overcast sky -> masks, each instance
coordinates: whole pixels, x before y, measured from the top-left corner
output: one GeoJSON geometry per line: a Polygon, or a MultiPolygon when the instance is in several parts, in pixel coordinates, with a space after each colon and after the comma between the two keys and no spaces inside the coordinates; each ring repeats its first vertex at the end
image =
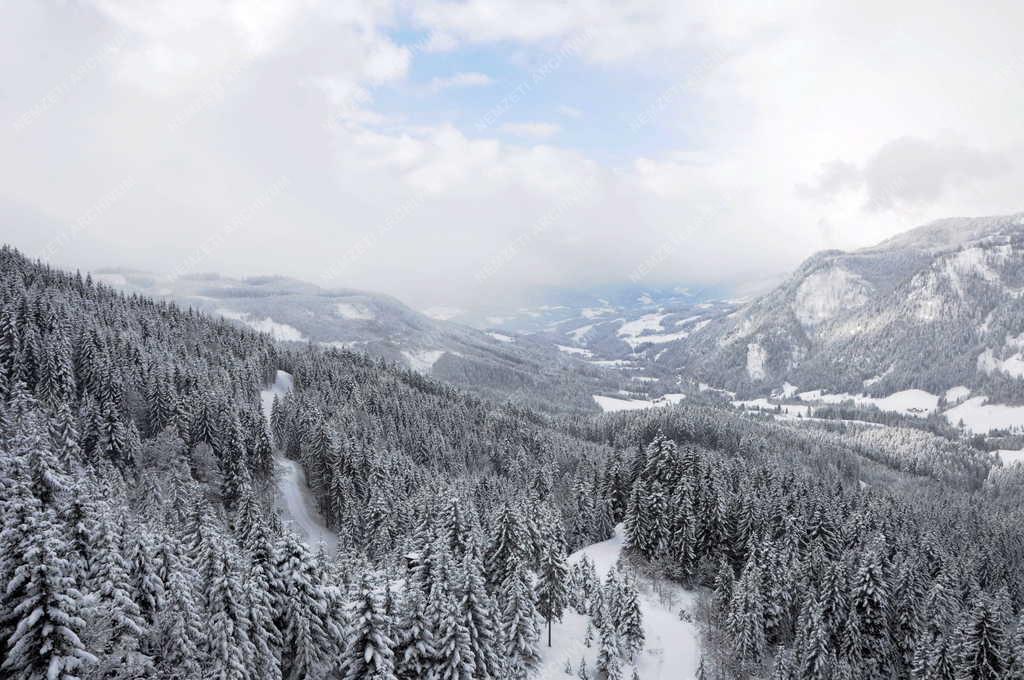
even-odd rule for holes
{"type": "Polygon", "coordinates": [[[1020,39],[1024,7],[1019,1],[708,2],[596,0],[328,1],[105,0],[62,2],[8,0],[0,8],[0,235],[29,254],[71,267],[127,266],[174,273],[287,274],[322,284],[385,291],[420,306],[512,297],[526,286],[591,284],[633,280],[686,284],[746,282],[787,270],[817,249],[861,247],[940,216],[1010,213],[1024,209],[1024,72],[1020,39]]]}

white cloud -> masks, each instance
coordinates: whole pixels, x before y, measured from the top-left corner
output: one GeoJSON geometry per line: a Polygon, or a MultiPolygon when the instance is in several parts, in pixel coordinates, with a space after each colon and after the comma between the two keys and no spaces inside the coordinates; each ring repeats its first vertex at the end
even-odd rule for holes
{"type": "Polygon", "coordinates": [[[549,138],[557,134],[561,128],[559,124],[546,122],[523,122],[519,123],[505,123],[500,126],[500,130],[509,134],[522,138],[539,140],[549,138]]]}
{"type": "Polygon", "coordinates": [[[436,77],[431,80],[429,85],[430,89],[436,92],[452,88],[478,87],[489,85],[494,81],[488,75],[476,72],[460,72],[451,76],[445,77],[436,77]]]}
{"type": "MultiPolygon", "coordinates": [[[[33,253],[43,229],[24,229],[26,214],[47,225],[89,223],[56,261],[63,266],[130,265],[170,270],[287,176],[287,187],[203,262],[228,274],[281,273],[316,279],[319,272],[335,272],[336,284],[383,290],[419,302],[457,304],[542,284],[582,284],[627,276],[643,263],[656,261],[649,278],[688,283],[760,277],[790,267],[814,249],[865,245],[935,217],[1020,211],[1023,94],[1018,83],[1020,4],[998,1],[980,10],[947,0],[744,3],[499,0],[417,3],[410,19],[389,2],[179,2],[136,3],[101,0],[94,12],[67,13],[48,3],[0,4],[0,22],[20,29],[0,45],[0,63],[8,64],[0,121],[32,120],[6,137],[0,172],[0,210],[21,216],[10,238],[33,253]],[[579,148],[561,147],[557,122],[510,122],[549,111],[573,120],[580,111],[553,101],[531,112],[519,101],[501,109],[502,127],[461,129],[454,122],[376,109],[382,88],[401,88],[418,58],[472,44],[460,58],[497,45],[521,64],[542,64],[560,54],[608,97],[624,99],[622,127],[640,120],[640,130],[623,129],[610,154],[598,138],[579,148]],[[629,149],[631,138],[678,128],[687,148],[629,149]],[[638,97],[614,88],[636,79],[667,84],[662,96],[638,97]],[[422,46],[396,44],[391,29],[409,22],[426,30],[422,46]],[[42,44],[55,46],[46,61],[33,58],[42,44]],[[106,200],[128,178],[132,188],[106,200]]],[[[436,80],[438,100],[451,88],[487,85],[486,74],[467,71],[436,80]]],[[[587,123],[608,115],[594,105],[586,110],[587,123]]]]}

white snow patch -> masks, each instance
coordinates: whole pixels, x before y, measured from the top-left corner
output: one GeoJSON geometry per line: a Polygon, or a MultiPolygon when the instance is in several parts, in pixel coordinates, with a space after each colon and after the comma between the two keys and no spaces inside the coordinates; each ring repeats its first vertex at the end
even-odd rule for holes
{"type": "Polygon", "coordinates": [[[635,320],[623,323],[617,331],[617,335],[621,337],[637,337],[647,331],[659,331],[663,329],[660,321],[668,315],[664,314],[646,314],[635,320]]]}
{"type": "Polygon", "coordinates": [[[343,318],[354,320],[370,320],[374,318],[373,314],[369,309],[362,305],[352,303],[340,302],[336,304],[336,313],[343,318]]]}
{"type": "Polygon", "coordinates": [[[594,326],[592,323],[588,325],[582,326],[572,331],[565,333],[568,335],[577,343],[581,343],[586,335],[592,330],[594,326]]]}
{"type": "Polygon", "coordinates": [[[1018,352],[1005,359],[998,359],[995,357],[992,349],[988,348],[977,358],[977,371],[992,375],[993,372],[1002,372],[1014,377],[1024,377],[1024,354],[1018,352]]]}
{"type": "Polygon", "coordinates": [[[834,266],[825,271],[816,272],[805,278],[796,291],[793,307],[794,314],[805,327],[812,327],[835,316],[841,311],[858,308],[866,303],[872,290],[870,285],[860,277],[843,268],[834,266]]]}
{"type": "Polygon", "coordinates": [[[654,304],[654,300],[646,293],[644,293],[637,298],[638,302],[645,305],[650,305],[654,304]]]}
{"type": "Polygon", "coordinates": [[[1024,428],[1024,406],[1012,406],[1001,404],[987,404],[988,398],[984,396],[977,396],[967,400],[955,407],[945,411],[944,415],[950,424],[957,426],[962,422],[967,430],[979,434],[986,434],[994,429],[1017,430],[1024,428]]]}
{"type": "Polygon", "coordinates": [[[219,309],[215,312],[225,318],[241,322],[258,331],[271,335],[275,340],[304,342],[306,338],[298,329],[288,324],[276,322],[271,318],[259,318],[247,313],[224,309],[219,309]]]}
{"type": "Polygon", "coordinates": [[[812,402],[816,401],[835,404],[851,400],[858,405],[874,405],[884,411],[891,411],[908,415],[923,416],[935,411],[938,406],[939,397],[923,390],[915,389],[898,391],[886,397],[878,398],[862,395],[851,395],[846,393],[834,394],[826,394],[819,390],[815,390],[802,392],[797,395],[801,400],[812,402]]]}
{"type": "Polygon", "coordinates": [[[442,350],[428,350],[408,351],[401,352],[411,369],[421,373],[428,373],[436,362],[446,353],[442,350]]]}
{"type": "Polygon", "coordinates": [[[766,376],[765,363],[767,360],[767,352],[756,342],[747,344],[746,370],[751,380],[763,380],[766,376]]]}
{"type": "MultiPolygon", "coordinates": [[[[622,678],[630,678],[635,670],[638,677],[648,680],[691,680],[695,678],[700,658],[700,636],[696,623],[680,620],[681,609],[695,615],[697,595],[671,582],[660,580],[656,583],[649,578],[638,576],[637,585],[645,643],[634,664],[622,662],[622,678]]],[[[552,625],[552,647],[540,645],[541,660],[533,677],[539,680],[563,680],[575,676],[581,658],[585,660],[592,677],[596,677],[596,661],[600,646],[596,640],[589,648],[583,643],[589,618],[568,608],[560,622],[552,625]],[[573,676],[564,675],[566,660],[573,666],[573,676]]],[[[623,528],[619,524],[612,539],[586,547],[568,557],[570,566],[586,556],[594,563],[597,574],[602,580],[619,560],[624,546],[623,528]]]]}
{"type": "Polygon", "coordinates": [[[782,398],[785,399],[792,399],[797,393],[799,389],[798,386],[790,384],[788,381],[783,383],[783,387],[775,392],[782,398]]]}
{"type": "Polygon", "coordinates": [[[592,357],[593,353],[587,349],[568,346],[560,345],[556,345],[557,349],[562,352],[568,354],[581,356],[587,358],[592,357]]]}
{"type": "Polygon", "coordinates": [[[498,341],[506,343],[510,343],[514,342],[514,338],[508,335],[503,334],[495,332],[487,332],[487,335],[498,341]]]}
{"type": "Polygon", "coordinates": [[[757,399],[732,401],[733,406],[746,410],[761,411],[771,412],[776,415],[792,417],[809,418],[812,414],[812,407],[808,405],[774,404],[770,402],[767,398],[755,398],[757,399]]]}
{"type": "Polygon", "coordinates": [[[956,404],[971,395],[971,389],[965,386],[956,386],[948,389],[945,393],[945,401],[950,404],[956,404]]]}
{"type": "Polygon", "coordinates": [[[658,407],[676,404],[685,399],[687,395],[680,393],[671,393],[651,400],[639,399],[622,399],[600,395],[593,395],[593,399],[604,412],[614,412],[630,410],[635,410],[658,407]]]}
{"type": "Polygon", "coordinates": [[[614,308],[606,306],[607,307],[594,307],[584,308],[581,313],[584,318],[592,319],[612,314],[616,311],[614,308]]]}
{"type": "Polygon", "coordinates": [[[1024,463],[1024,450],[1003,450],[1001,449],[996,451],[1004,465],[1011,465],[1015,464],[1019,465],[1024,463]]]}

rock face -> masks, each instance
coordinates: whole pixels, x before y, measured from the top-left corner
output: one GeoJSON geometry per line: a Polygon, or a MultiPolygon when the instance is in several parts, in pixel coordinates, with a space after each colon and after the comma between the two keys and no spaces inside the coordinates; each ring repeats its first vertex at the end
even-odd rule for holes
{"type": "Polygon", "coordinates": [[[742,392],[766,392],[787,382],[806,387],[851,392],[885,393],[917,387],[938,393],[961,384],[1010,399],[1024,399],[1024,213],[1011,216],[944,220],[920,227],[870,248],[852,252],[826,251],[809,258],[789,279],[774,290],[694,332],[670,360],[703,381],[742,392]]]}

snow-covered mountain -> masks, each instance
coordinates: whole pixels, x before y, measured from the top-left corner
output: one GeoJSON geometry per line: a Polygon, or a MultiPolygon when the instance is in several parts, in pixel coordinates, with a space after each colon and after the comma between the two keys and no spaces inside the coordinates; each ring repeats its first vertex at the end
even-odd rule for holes
{"type": "Polygon", "coordinates": [[[282,277],[255,277],[238,279],[215,275],[199,275],[170,279],[143,272],[113,269],[96,272],[95,278],[115,287],[173,300],[268,333],[281,341],[306,342],[369,353],[498,400],[510,399],[549,411],[596,410],[591,394],[619,390],[620,377],[601,366],[587,362],[584,357],[567,355],[546,343],[512,332],[487,332],[453,322],[431,318],[386,295],[351,289],[325,289],[309,283],[282,277]]]}
{"type": "Polygon", "coordinates": [[[699,379],[740,392],[763,392],[786,383],[838,392],[887,394],[900,389],[919,388],[936,393],[961,385],[999,399],[1021,399],[1024,392],[1024,214],[997,217],[948,219],[928,224],[869,248],[851,252],[826,251],[809,258],[788,280],[770,292],[693,332],[686,344],[670,347],[663,358],[699,379]]]}

